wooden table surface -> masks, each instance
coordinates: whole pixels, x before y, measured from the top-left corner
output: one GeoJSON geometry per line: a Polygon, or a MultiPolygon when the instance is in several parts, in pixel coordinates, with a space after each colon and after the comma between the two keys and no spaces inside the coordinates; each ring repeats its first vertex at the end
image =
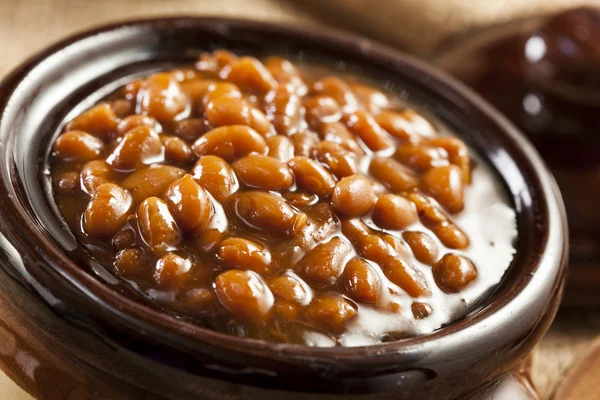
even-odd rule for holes
{"type": "MultiPolygon", "coordinates": [[[[224,15],[248,18],[324,25],[323,17],[315,18],[306,7],[298,7],[298,1],[257,0],[105,0],[92,2],[77,0],[32,0],[26,1],[0,0],[0,42],[2,50],[0,65],[0,76],[4,75],[31,54],[72,33],[106,22],[144,16],[185,15],[224,15]]],[[[535,356],[532,374],[534,382],[544,398],[548,398],[573,360],[579,352],[585,352],[586,345],[600,333],[600,312],[565,309],[561,311],[550,331],[542,341],[535,356]]],[[[0,398],[17,400],[30,398],[4,375],[0,373],[0,398]]],[[[442,30],[438,30],[437,36],[445,34],[442,30]]],[[[411,0],[405,0],[413,5],[418,3],[411,0]]],[[[430,44],[436,40],[429,35],[430,44]]],[[[566,3],[561,0],[555,0],[559,3],[566,3]]],[[[369,30],[358,29],[364,33],[369,30]]]]}

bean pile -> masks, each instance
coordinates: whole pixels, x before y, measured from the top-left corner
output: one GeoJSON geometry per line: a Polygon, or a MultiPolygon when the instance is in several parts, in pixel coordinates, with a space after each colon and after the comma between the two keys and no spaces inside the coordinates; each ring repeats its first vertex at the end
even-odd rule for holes
{"type": "Polygon", "coordinates": [[[463,209],[464,188],[471,181],[471,160],[465,143],[454,137],[441,135],[427,119],[385,92],[350,78],[335,76],[310,77],[287,59],[272,57],[261,60],[224,51],[202,54],[196,64],[134,80],[66,124],[53,146],[51,169],[55,198],[61,213],[89,254],[165,311],[230,334],[291,343],[305,343],[306,332],[318,332],[335,339],[351,330],[352,322],[366,308],[385,314],[410,313],[415,320],[426,319],[435,311],[427,301],[433,296],[449,296],[460,291],[477,278],[477,268],[462,252],[469,247],[469,239],[451,217],[463,209]],[[410,298],[409,311],[396,297],[410,298]],[[416,264],[429,266],[425,273],[416,264]]]}

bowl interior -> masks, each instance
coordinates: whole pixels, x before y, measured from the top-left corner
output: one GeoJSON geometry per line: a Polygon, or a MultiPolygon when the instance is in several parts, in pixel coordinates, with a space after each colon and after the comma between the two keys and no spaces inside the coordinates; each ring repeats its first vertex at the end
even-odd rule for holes
{"type": "MultiPolygon", "coordinates": [[[[89,108],[124,84],[155,72],[162,71],[184,65],[192,65],[201,52],[224,48],[232,50],[238,54],[247,54],[260,57],[264,56],[279,55],[291,60],[299,65],[322,70],[326,73],[351,74],[390,91],[399,98],[433,118],[435,122],[443,124],[443,128],[457,133],[469,132],[468,121],[462,120],[439,104],[435,94],[425,92],[413,81],[393,72],[340,55],[323,53],[304,48],[300,50],[297,43],[291,41],[289,44],[278,42],[269,47],[253,47],[254,41],[248,43],[240,43],[237,39],[230,42],[208,41],[206,47],[183,47],[179,49],[158,47],[153,51],[148,53],[148,58],[126,63],[96,77],[91,77],[88,72],[84,75],[89,81],[83,82],[65,97],[52,118],[60,123],[46,126],[47,130],[38,149],[39,159],[38,171],[44,171],[39,180],[42,191],[34,195],[44,198],[34,208],[42,222],[52,235],[69,253],[70,257],[94,276],[118,291],[134,297],[139,301],[151,307],[157,307],[152,303],[131,289],[129,285],[116,278],[101,265],[95,262],[87,252],[79,246],[74,236],[60,214],[52,197],[52,185],[50,173],[49,158],[52,143],[61,132],[64,125],[85,110],[89,108]]],[[[487,298],[495,292],[494,288],[489,290],[488,295],[471,308],[471,312],[476,312],[477,308],[487,303],[487,298]]],[[[479,158],[489,162],[486,148],[477,148],[479,158]]],[[[473,148],[478,146],[477,141],[462,135],[473,148]]],[[[32,181],[31,192],[39,190],[32,181]]],[[[508,183],[500,175],[496,174],[496,179],[508,183]]],[[[26,153],[35,150],[28,147],[26,153]]],[[[61,98],[52,93],[52,98],[61,98]]],[[[509,189],[505,186],[504,190],[508,193],[509,189]]],[[[511,196],[510,201],[516,200],[511,196]]]]}

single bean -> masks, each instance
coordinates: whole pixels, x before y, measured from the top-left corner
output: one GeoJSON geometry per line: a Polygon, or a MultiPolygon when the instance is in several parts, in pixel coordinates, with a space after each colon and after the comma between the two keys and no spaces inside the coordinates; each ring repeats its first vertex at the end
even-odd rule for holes
{"type": "Polygon", "coordinates": [[[291,86],[296,93],[303,94],[307,92],[307,87],[305,83],[300,70],[292,63],[290,61],[280,57],[268,57],[264,62],[265,68],[269,71],[276,81],[280,83],[279,87],[286,86],[291,86]]]}
{"type": "Polygon", "coordinates": [[[130,172],[140,168],[146,165],[157,163],[164,161],[164,147],[158,134],[146,126],[140,126],[128,132],[119,143],[106,160],[107,163],[120,172],[130,172]]]}
{"type": "Polygon", "coordinates": [[[423,145],[415,145],[410,143],[406,143],[398,147],[395,153],[395,158],[403,164],[416,170],[425,170],[437,166],[446,165],[448,162],[448,154],[444,149],[436,147],[431,147],[423,145]]]}
{"type": "Polygon", "coordinates": [[[284,198],[293,206],[301,209],[305,209],[317,203],[319,200],[318,196],[314,194],[296,191],[292,192],[287,192],[283,194],[284,198]]]}
{"type": "Polygon", "coordinates": [[[301,231],[305,226],[307,222],[306,215],[295,210],[282,198],[271,193],[256,191],[247,191],[238,193],[230,197],[227,204],[233,215],[235,215],[246,225],[253,229],[276,233],[283,233],[289,235],[295,234],[301,231]]]}
{"type": "Polygon", "coordinates": [[[193,264],[190,259],[181,256],[174,253],[167,253],[159,258],[156,263],[153,275],[155,281],[159,288],[163,290],[173,290],[183,286],[185,281],[188,277],[193,264]]]}
{"type": "Polygon", "coordinates": [[[397,285],[412,297],[429,296],[431,293],[424,278],[407,260],[403,260],[398,257],[388,257],[382,265],[382,270],[389,280],[397,285]]]}
{"type": "Polygon", "coordinates": [[[186,164],[192,161],[193,155],[190,146],[184,141],[178,137],[168,136],[163,135],[161,138],[165,148],[165,159],[172,164],[186,164]]]}
{"type": "Polygon", "coordinates": [[[142,202],[139,207],[137,213],[139,230],[144,243],[155,253],[164,253],[175,248],[181,241],[182,237],[178,226],[169,210],[168,205],[162,200],[156,197],[149,197],[142,202]]]}
{"type": "Polygon", "coordinates": [[[375,152],[387,150],[394,144],[386,131],[382,129],[373,117],[365,111],[359,110],[344,117],[343,121],[349,129],[363,141],[368,148],[375,152]]]}
{"type": "Polygon", "coordinates": [[[329,96],[335,100],[344,110],[346,112],[351,112],[356,109],[358,102],[350,86],[345,81],[338,77],[334,76],[329,76],[321,79],[313,84],[312,90],[315,94],[329,96]]]}
{"type": "Polygon", "coordinates": [[[460,168],[463,173],[463,181],[468,184],[470,183],[471,167],[469,152],[467,146],[460,139],[453,137],[446,136],[444,137],[437,137],[429,139],[424,143],[429,146],[442,148],[447,152],[449,161],[460,168]]]}
{"type": "Polygon", "coordinates": [[[196,112],[203,112],[204,108],[203,104],[203,100],[210,87],[215,84],[215,81],[206,79],[194,79],[180,82],[180,86],[183,93],[188,97],[191,104],[192,110],[196,112]]]}
{"type": "Polygon", "coordinates": [[[322,123],[330,123],[338,121],[341,117],[342,113],[340,105],[332,98],[327,96],[314,96],[316,97],[305,98],[303,102],[305,110],[305,118],[309,126],[313,128],[317,127],[322,123]]]}
{"type": "Polygon", "coordinates": [[[307,131],[299,132],[293,135],[291,139],[294,149],[294,154],[297,156],[301,156],[311,158],[314,152],[320,141],[318,135],[313,132],[307,131]]]}
{"type": "Polygon", "coordinates": [[[344,325],[349,321],[357,316],[358,310],[357,306],[348,300],[337,294],[326,294],[317,297],[311,302],[306,311],[307,318],[319,328],[337,334],[344,332],[344,325]]]}
{"type": "Polygon", "coordinates": [[[441,258],[438,262],[433,265],[432,272],[437,285],[443,291],[447,293],[456,293],[460,291],[477,277],[477,270],[471,261],[464,256],[448,253],[441,258]]]}
{"type": "Polygon", "coordinates": [[[222,78],[228,73],[231,67],[238,59],[237,55],[227,50],[217,50],[212,53],[202,53],[199,58],[198,62],[195,64],[195,68],[200,71],[215,72],[222,78]]]}
{"type": "MultiPolygon", "coordinates": [[[[86,193],[91,194],[102,184],[115,181],[117,177],[115,173],[110,166],[103,160],[94,160],[85,164],[82,168],[80,175],[81,187],[86,193]]],[[[127,189],[127,187],[123,186],[127,189]]]]}
{"type": "Polygon", "coordinates": [[[188,111],[190,107],[190,103],[188,98],[182,90],[180,85],[170,73],[160,73],[149,76],[142,84],[137,95],[139,110],[141,114],[148,115],[159,121],[168,121],[176,119],[188,111]]]}
{"type": "Polygon", "coordinates": [[[390,106],[390,101],[388,97],[381,91],[369,86],[363,84],[357,83],[349,83],[349,85],[356,97],[359,103],[360,103],[366,108],[368,112],[375,113],[379,112],[382,108],[386,108],[390,106]]]}
{"type": "Polygon", "coordinates": [[[68,195],[74,193],[79,187],[80,182],[80,178],[78,173],[74,171],[66,171],[56,175],[53,180],[56,192],[62,195],[68,195]]]}
{"type": "Polygon", "coordinates": [[[204,112],[208,121],[212,126],[217,127],[231,125],[245,125],[253,129],[265,137],[274,135],[275,131],[267,117],[259,110],[252,107],[247,100],[242,98],[236,86],[229,87],[221,85],[214,85],[215,89],[208,92],[204,99],[204,112]]]}
{"type": "Polygon", "coordinates": [[[253,57],[244,56],[238,59],[236,62],[232,63],[230,72],[228,74],[226,79],[234,83],[243,90],[259,93],[265,93],[275,89],[278,85],[278,84],[269,71],[260,61],[253,57]]]}
{"type": "Polygon", "coordinates": [[[191,175],[187,174],[172,183],[166,191],[165,198],[173,216],[178,225],[183,231],[190,232],[198,232],[204,230],[209,224],[214,214],[213,206],[209,194],[195,181],[191,175]]]}
{"type": "Polygon", "coordinates": [[[365,238],[371,235],[373,230],[367,226],[365,222],[361,219],[356,218],[354,219],[346,219],[341,221],[342,230],[343,234],[355,245],[360,244],[361,241],[365,240],[365,238]]]}
{"type": "Polygon", "coordinates": [[[276,135],[265,139],[269,149],[268,154],[269,156],[277,159],[283,162],[287,162],[294,157],[294,146],[292,142],[288,137],[280,135],[276,135]]]}
{"type": "Polygon", "coordinates": [[[288,164],[294,173],[297,185],[299,188],[315,194],[322,198],[328,198],[332,193],[336,183],[332,175],[322,166],[317,162],[306,157],[298,156],[291,159],[288,164]]]}
{"type": "Polygon", "coordinates": [[[92,160],[100,156],[104,149],[104,143],[96,137],[82,131],[69,131],[60,135],[56,140],[53,147],[53,155],[58,158],[64,161],[80,162],[84,162],[92,160]]]}
{"type": "Polygon", "coordinates": [[[340,275],[343,271],[344,264],[344,260],[349,253],[351,249],[350,245],[339,237],[336,236],[328,241],[320,244],[308,251],[300,262],[299,267],[300,274],[314,287],[322,288],[323,287],[330,287],[334,285],[340,275]]]}
{"type": "Polygon", "coordinates": [[[135,105],[133,101],[125,99],[117,99],[112,101],[108,102],[109,105],[115,115],[117,119],[121,119],[131,115],[135,113],[135,105]]]}
{"type": "Polygon", "coordinates": [[[416,259],[425,264],[431,265],[438,259],[439,253],[438,245],[425,233],[416,231],[406,231],[402,233],[403,239],[408,243],[416,259]]]}
{"type": "Polygon", "coordinates": [[[346,216],[353,217],[359,217],[368,213],[374,206],[376,199],[370,180],[359,175],[354,175],[341,179],[336,185],[333,191],[332,198],[332,202],[338,212],[346,216]]]}
{"type": "Polygon", "coordinates": [[[210,155],[201,157],[192,170],[193,178],[219,202],[222,202],[238,190],[239,186],[238,180],[230,166],[220,157],[210,155]]]}
{"type": "Polygon", "coordinates": [[[200,288],[195,288],[189,289],[177,296],[179,301],[170,304],[173,308],[182,313],[193,316],[204,317],[209,316],[214,314],[217,303],[218,305],[218,300],[214,290],[212,288],[202,287],[200,288]]]}
{"type": "Polygon", "coordinates": [[[423,223],[425,225],[429,227],[440,223],[448,221],[448,218],[444,212],[438,207],[434,203],[431,198],[418,193],[408,193],[407,198],[409,199],[415,204],[419,217],[423,223]]]}
{"type": "Polygon", "coordinates": [[[84,213],[84,229],[87,234],[94,237],[107,237],[116,233],[126,222],[129,213],[133,203],[130,193],[125,189],[113,183],[105,183],[97,187],[84,213]]]}
{"type": "Polygon", "coordinates": [[[384,229],[399,230],[403,229],[417,222],[418,218],[416,207],[413,202],[403,197],[392,194],[389,194],[379,197],[373,209],[372,217],[374,222],[380,227],[384,229]]]}
{"type": "Polygon", "coordinates": [[[188,142],[197,140],[200,136],[204,134],[210,130],[210,124],[206,119],[202,118],[192,118],[190,119],[186,119],[177,123],[174,130],[175,135],[188,142]]]}
{"type": "Polygon", "coordinates": [[[251,128],[241,125],[233,125],[229,126],[225,126],[214,129],[205,134],[196,141],[193,146],[193,150],[197,156],[212,155],[216,155],[228,161],[233,161],[239,158],[252,153],[262,154],[266,154],[268,149],[264,138],[251,128]]]}
{"type": "Polygon", "coordinates": [[[122,92],[123,97],[127,100],[133,101],[137,101],[137,96],[141,87],[143,83],[143,79],[139,79],[128,83],[123,87],[122,92]]]}
{"type": "Polygon", "coordinates": [[[391,313],[395,313],[396,314],[401,312],[403,308],[398,302],[394,301],[389,301],[381,308],[384,310],[391,313]]]}
{"type": "Polygon", "coordinates": [[[215,127],[231,125],[244,125],[248,126],[250,123],[250,118],[251,107],[244,99],[227,95],[217,97],[213,94],[209,97],[208,95],[204,98],[215,98],[205,102],[204,112],[209,123],[215,127]]]}
{"type": "Polygon", "coordinates": [[[265,109],[267,116],[273,124],[275,129],[278,134],[283,135],[290,136],[298,132],[301,123],[302,115],[302,102],[301,97],[294,92],[294,89],[286,85],[280,85],[276,90],[269,92],[265,99],[266,105],[265,109]]]}
{"type": "Polygon", "coordinates": [[[273,307],[273,311],[277,318],[286,321],[294,321],[299,319],[300,313],[300,307],[297,305],[281,299],[276,299],[273,307]]]}
{"type": "Polygon", "coordinates": [[[152,165],[152,166],[141,169],[131,174],[123,180],[121,184],[124,188],[129,190],[133,197],[134,203],[138,204],[147,198],[155,196],[160,197],[163,195],[171,183],[182,177],[186,172],[182,169],[166,165],[152,165]]]}
{"type": "Polygon", "coordinates": [[[123,137],[125,134],[134,129],[141,126],[145,126],[157,132],[161,132],[162,128],[158,122],[154,118],[144,115],[131,115],[121,120],[117,126],[116,131],[116,135],[119,137],[123,137]]]}
{"type": "Polygon", "coordinates": [[[331,123],[324,123],[319,125],[319,133],[322,139],[340,145],[350,151],[360,156],[364,154],[364,152],[352,134],[345,125],[340,122],[333,122],[331,123]]]}
{"type": "Polygon", "coordinates": [[[267,320],[274,303],[274,297],[270,290],[260,275],[252,271],[229,270],[220,274],[215,281],[215,288],[217,296],[222,305],[232,314],[237,318],[246,321],[262,321],[267,320]]]}
{"type": "Polygon", "coordinates": [[[343,273],[339,280],[341,287],[348,296],[357,302],[373,304],[377,302],[381,294],[381,280],[374,269],[365,259],[359,258],[352,258],[346,265],[343,273]]]}
{"type": "Polygon", "coordinates": [[[229,268],[236,268],[246,270],[251,270],[264,276],[270,273],[271,255],[269,251],[260,243],[247,239],[236,237],[230,237],[221,242],[218,252],[219,259],[229,268]]]}
{"type": "Polygon", "coordinates": [[[283,275],[273,278],[268,281],[268,285],[275,297],[297,305],[304,306],[309,304],[312,298],[312,295],[307,284],[302,281],[298,276],[292,275],[283,275]]]}
{"type": "Polygon", "coordinates": [[[369,167],[369,173],[389,189],[394,192],[398,192],[409,191],[418,186],[419,182],[419,179],[417,175],[409,169],[391,158],[386,158],[376,157],[371,160],[369,167]]]}
{"type": "Polygon", "coordinates": [[[414,318],[419,320],[427,318],[433,311],[432,307],[427,303],[421,302],[413,302],[411,305],[411,310],[413,314],[414,318]]]}
{"type": "Polygon", "coordinates": [[[145,261],[144,254],[138,249],[132,248],[130,249],[126,249],[118,252],[115,258],[114,265],[117,274],[122,277],[127,278],[138,276],[144,271],[143,266],[144,268],[145,261]]]}
{"type": "Polygon", "coordinates": [[[434,167],[430,169],[424,174],[422,183],[424,190],[430,194],[444,207],[451,213],[456,213],[462,210],[464,206],[463,197],[463,172],[457,165],[446,165],[444,166],[434,167]]]}
{"type": "Polygon", "coordinates": [[[272,157],[260,155],[248,155],[238,160],[231,165],[240,181],[246,186],[266,190],[281,191],[290,188],[294,182],[294,176],[290,168],[284,163],[272,157]]]}
{"type": "Polygon", "coordinates": [[[216,252],[218,247],[225,237],[225,233],[218,229],[214,228],[212,229],[207,229],[203,231],[197,233],[191,237],[191,242],[193,247],[202,251],[206,253],[212,253],[216,252]]]}
{"type": "Polygon", "coordinates": [[[411,135],[417,135],[421,137],[426,138],[434,137],[436,134],[436,130],[430,122],[425,118],[421,115],[415,111],[411,109],[405,109],[400,112],[400,114],[405,121],[407,121],[406,129],[408,129],[411,135]]]}
{"type": "Polygon", "coordinates": [[[393,136],[401,140],[414,143],[418,142],[423,139],[433,138],[435,135],[435,128],[424,118],[411,109],[407,109],[400,112],[388,111],[384,111],[378,114],[375,118],[380,125],[389,133],[393,136]]]}
{"type": "Polygon", "coordinates": [[[110,105],[110,104],[103,102],[89,109],[78,116],[65,126],[65,131],[82,131],[102,139],[108,139],[117,131],[118,119],[110,105]]]}
{"type": "Polygon", "coordinates": [[[468,247],[470,243],[468,236],[457,226],[449,220],[441,223],[437,224],[430,228],[436,235],[444,245],[452,249],[464,249],[468,247]]]}
{"type": "Polygon", "coordinates": [[[250,108],[250,114],[249,121],[248,125],[255,130],[264,137],[267,138],[273,136],[277,134],[275,128],[271,122],[263,112],[257,108],[250,108]]]}
{"type": "Polygon", "coordinates": [[[210,84],[206,92],[202,101],[203,109],[206,110],[209,104],[213,101],[217,100],[221,98],[229,98],[242,99],[242,93],[240,89],[234,84],[229,82],[215,82],[210,84]]]}
{"type": "Polygon", "coordinates": [[[316,148],[316,158],[322,163],[327,165],[332,173],[339,179],[353,175],[358,173],[358,161],[355,153],[353,153],[340,145],[329,141],[322,141],[316,148]]]}
{"type": "Polygon", "coordinates": [[[134,229],[127,223],[125,226],[115,233],[111,241],[112,246],[115,250],[120,251],[131,247],[135,245],[136,241],[136,234],[134,229]]]}
{"type": "Polygon", "coordinates": [[[417,143],[421,140],[421,136],[415,133],[411,128],[410,122],[400,113],[392,111],[383,111],[374,116],[377,123],[386,131],[395,138],[405,142],[417,143]]]}

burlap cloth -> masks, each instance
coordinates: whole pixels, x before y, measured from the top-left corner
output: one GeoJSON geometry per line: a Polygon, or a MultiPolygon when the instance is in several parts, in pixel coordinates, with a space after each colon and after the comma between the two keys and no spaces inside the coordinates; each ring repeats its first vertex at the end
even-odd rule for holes
{"type": "MultiPolygon", "coordinates": [[[[2,76],[32,53],[74,32],[106,22],[142,16],[187,15],[225,15],[257,19],[308,23],[348,29],[418,54],[425,54],[450,35],[493,23],[557,10],[583,4],[594,4],[600,6],[600,0],[399,0],[141,0],[0,0],[0,76],[2,76]]],[[[585,350],[586,344],[600,332],[600,314],[581,311],[563,310],[548,334],[541,343],[534,359],[532,375],[535,383],[545,399],[551,394],[577,353],[585,350]]],[[[0,372],[0,399],[20,400],[31,398],[0,372]]]]}

